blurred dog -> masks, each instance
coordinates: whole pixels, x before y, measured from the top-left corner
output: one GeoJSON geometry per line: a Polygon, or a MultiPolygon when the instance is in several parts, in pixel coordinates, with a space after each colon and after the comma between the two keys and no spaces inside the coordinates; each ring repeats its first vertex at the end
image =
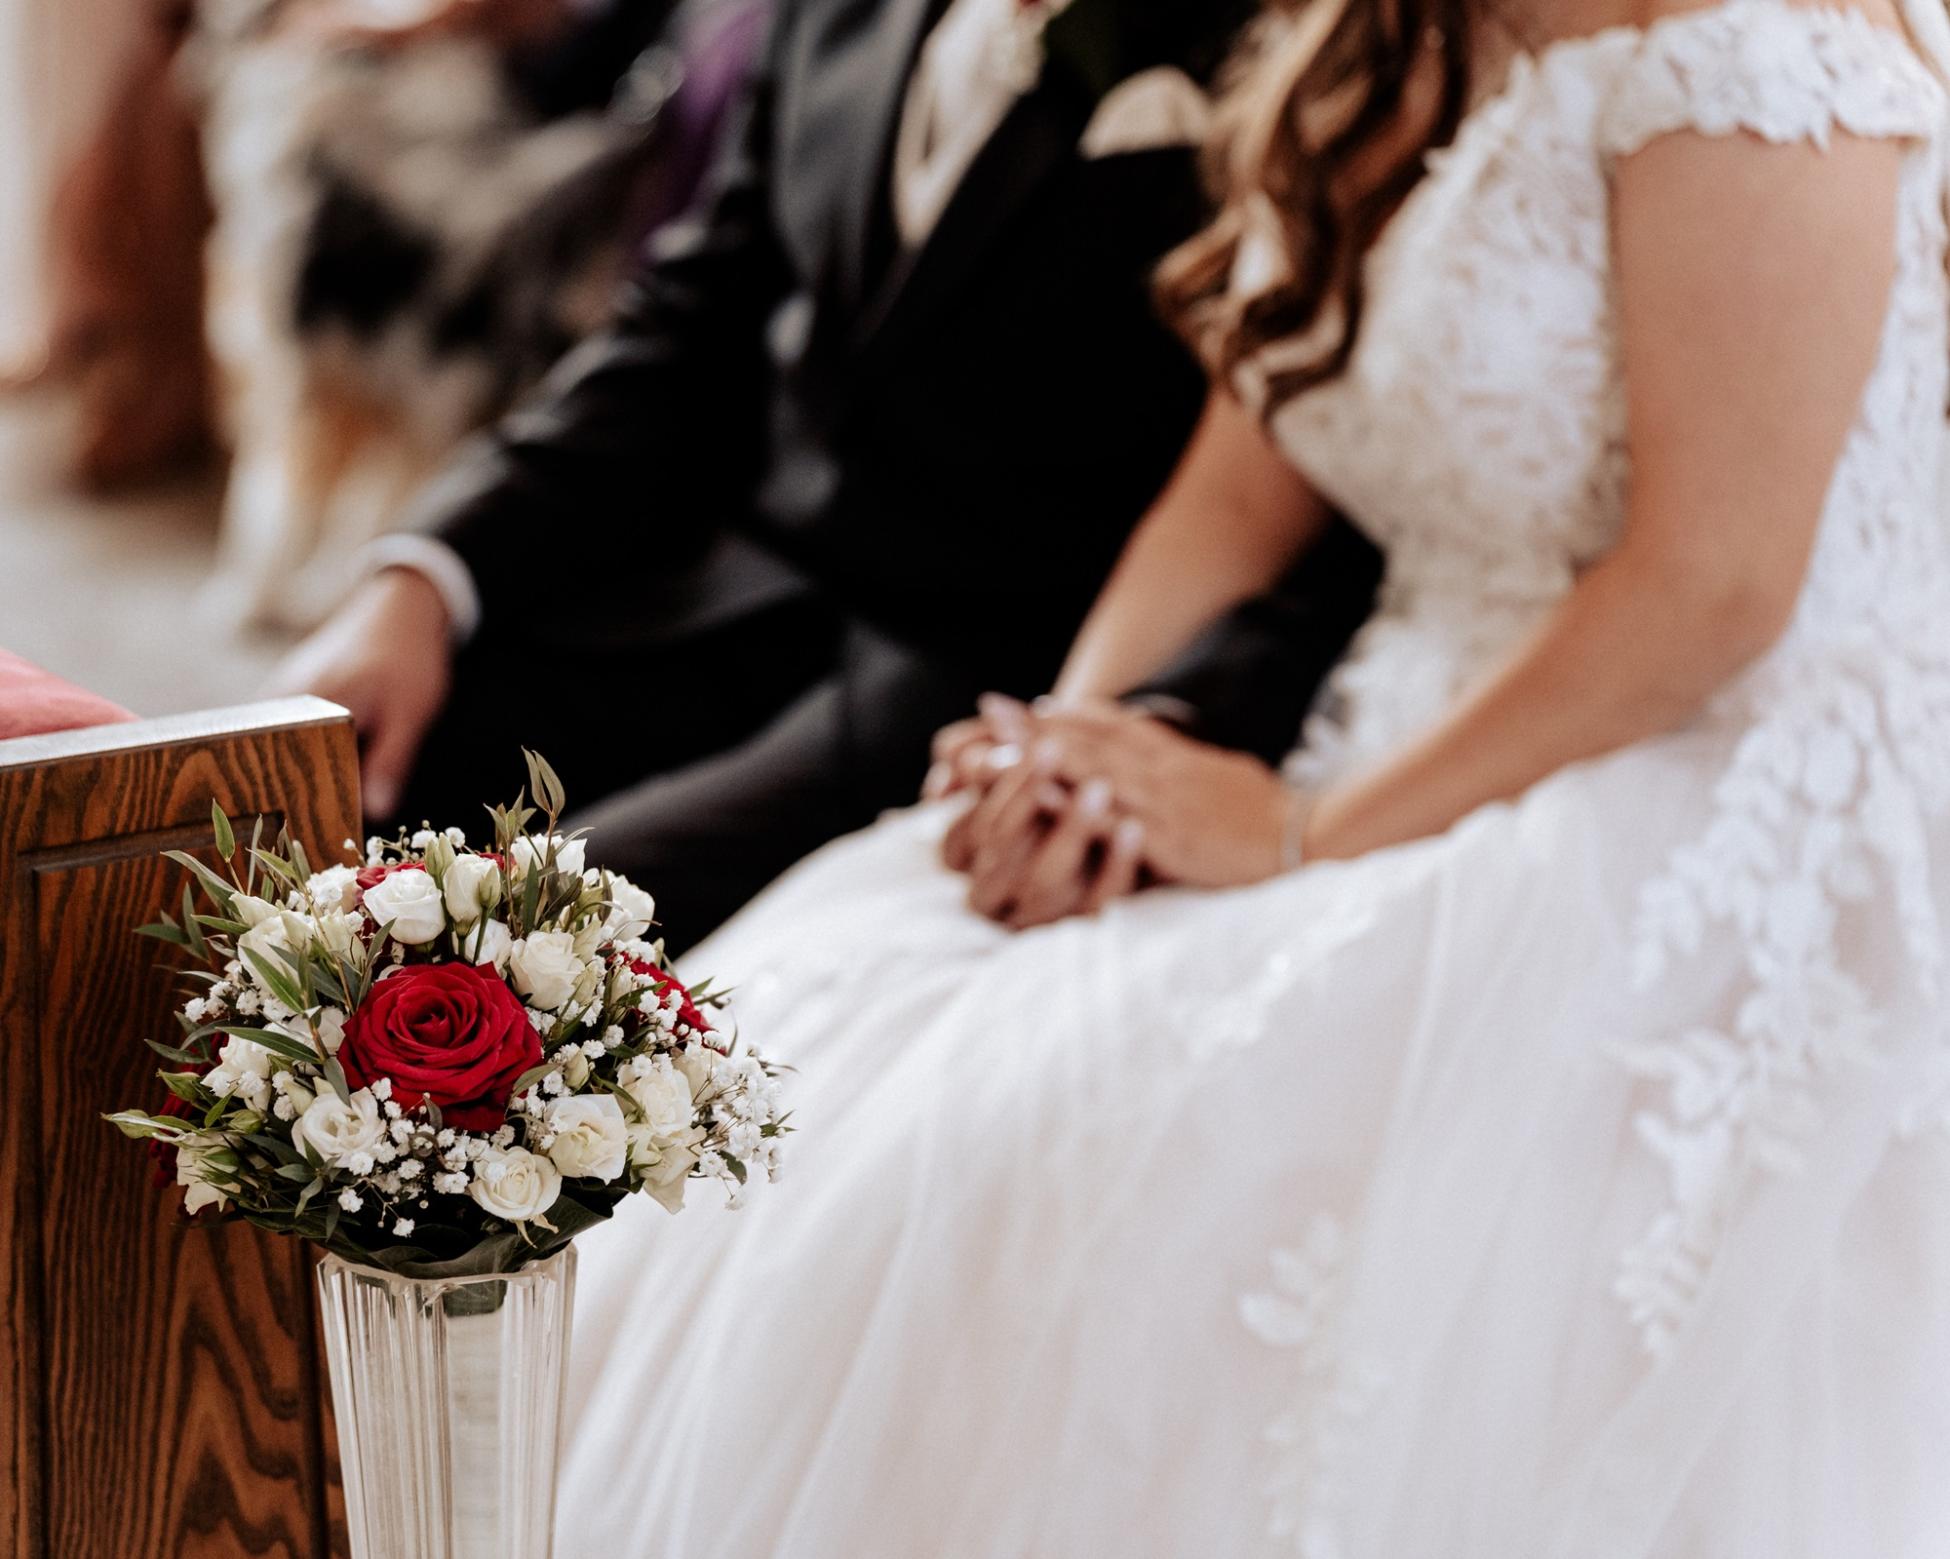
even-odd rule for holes
{"type": "Polygon", "coordinates": [[[498,51],[482,38],[436,37],[397,48],[329,46],[290,20],[303,0],[205,1],[186,61],[202,108],[204,159],[216,214],[208,255],[208,326],[234,462],[224,506],[215,607],[259,623],[302,627],[327,612],[348,583],[360,549],[392,524],[410,494],[464,435],[490,421],[602,317],[639,235],[641,199],[661,108],[677,81],[673,51],[655,48],[637,59],[609,106],[543,121],[512,80],[498,51]]]}

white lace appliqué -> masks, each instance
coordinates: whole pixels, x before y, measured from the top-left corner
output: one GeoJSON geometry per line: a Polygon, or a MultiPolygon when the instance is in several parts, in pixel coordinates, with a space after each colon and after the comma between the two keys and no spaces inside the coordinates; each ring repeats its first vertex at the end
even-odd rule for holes
{"type": "Polygon", "coordinates": [[[1340,1334],[1346,1239],[1342,1226],[1330,1216],[1313,1219],[1298,1248],[1274,1250],[1271,1257],[1273,1287],[1241,1299],[1242,1319],[1263,1342],[1295,1352],[1301,1388],[1294,1407],[1268,1427],[1265,1435],[1275,1450],[1275,1470],[1266,1488],[1274,1504],[1272,1533],[1303,1559],[1346,1559],[1339,1533],[1348,1471],[1359,1427],[1387,1382],[1380,1367],[1350,1355],[1340,1334]]]}
{"type": "MultiPolygon", "coordinates": [[[[1344,773],[1399,745],[1513,645],[1618,536],[1625,490],[1623,397],[1611,314],[1609,177],[1613,161],[1684,129],[1826,145],[1837,133],[1906,139],[1893,289],[1880,354],[1837,468],[1796,619],[1776,649],[1714,703],[1693,734],[1730,752],[1707,823],[1643,891],[1637,938],[1639,976],[1656,987],[1667,970],[1721,991],[1720,1004],[1686,1029],[1618,1052],[1648,1093],[1637,1132],[1666,1171],[1667,1202],[1621,1259],[1616,1287],[1642,1343],[1656,1358],[1686,1322],[1729,1218],[1756,1174],[1791,1173],[1823,1114],[1824,1080],[1875,1060],[1884,1003],[1939,979],[1946,931],[1936,917],[1931,837],[1950,800],[1950,528],[1937,472],[1950,379],[1950,301],[1944,272],[1947,94],[1900,37],[1858,16],[1760,0],[1728,4],[1558,45],[1518,65],[1504,91],[1475,110],[1371,255],[1364,331],[1346,375],[1280,409],[1272,425],[1298,465],[1385,546],[1390,565],[1380,611],[1331,685],[1315,766],[1344,773]]],[[[1337,1554],[1337,1477],[1377,1377],[1350,1364],[1330,1322],[1338,1232],[1330,1223],[1276,1265],[1277,1292],[1247,1306],[1259,1332],[1301,1351],[1304,1393],[1277,1428],[1276,1506],[1280,1534],[1315,1559],[1337,1554]]]]}

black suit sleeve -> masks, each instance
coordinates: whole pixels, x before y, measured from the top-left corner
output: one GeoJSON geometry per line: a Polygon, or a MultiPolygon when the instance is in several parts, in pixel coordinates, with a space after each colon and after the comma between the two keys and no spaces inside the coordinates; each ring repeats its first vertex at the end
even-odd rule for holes
{"type": "Polygon", "coordinates": [[[1268,592],[1239,606],[1211,626],[1162,674],[1128,696],[1132,701],[1159,708],[1191,735],[1220,746],[1250,752],[1274,765],[1296,745],[1301,724],[1320,686],[1372,609],[1382,570],[1381,555],[1345,521],[1336,520],[1323,538],[1268,592]]]}
{"type": "Polygon", "coordinates": [[[533,595],[538,557],[570,548],[595,558],[622,544],[654,547],[661,558],[701,552],[752,468],[762,416],[764,333],[770,315],[791,285],[791,272],[769,215],[774,51],[770,46],[727,121],[718,158],[696,211],[661,232],[626,289],[610,326],[569,354],[522,406],[463,448],[416,501],[413,528],[452,545],[469,568],[489,619],[533,595]]]}

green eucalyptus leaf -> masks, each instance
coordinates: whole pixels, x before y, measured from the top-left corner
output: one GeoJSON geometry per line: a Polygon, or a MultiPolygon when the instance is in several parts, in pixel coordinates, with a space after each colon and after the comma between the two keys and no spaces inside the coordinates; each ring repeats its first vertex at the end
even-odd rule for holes
{"type": "Polygon", "coordinates": [[[164,857],[191,871],[220,909],[228,910],[235,895],[235,888],[193,856],[179,850],[167,850],[163,852],[164,857]]]}
{"type": "Polygon", "coordinates": [[[306,1005],[299,990],[284,973],[255,949],[241,949],[245,960],[277,999],[292,1010],[302,1010],[306,1005]]]}

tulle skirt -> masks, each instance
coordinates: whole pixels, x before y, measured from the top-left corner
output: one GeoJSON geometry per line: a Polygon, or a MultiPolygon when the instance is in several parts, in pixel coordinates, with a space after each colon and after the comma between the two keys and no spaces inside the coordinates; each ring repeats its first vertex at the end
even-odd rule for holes
{"type": "MultiPolygon", "coordinates": [[[[1777,1042],[1755,1009],[1756,943],[1741,915],[1678,917],[1683,951],[1647,973],[1646,888],[1683,844],[1710,832],[1726,743],[1704,735],[1657,742],[1569,771],[1435,839],[1225,893],[1151,892],[1087,920],[1011,936],[970,915],[935,854],[945,810],[901,814],[808,860],[689,960],[733,986],[743,1033],[793,1067],[787,1176],[729,1214],[698,1197],[676,1218],[640,1198],[584,1241],[559,1518],[564,1553],[608,1559],[1305,1554],[1310,1559],[1789,1559],[1941,1559],[1950,1542],[1950,1138],[1937,1121],[1945,1022],[1915,970],[1887,895],[1867,894],[1828,928],[1874,1018],[1844,1054],[1777,1042]]],[[[1911,887],[1950,912],[1941,876],[1911,887]]]]}

